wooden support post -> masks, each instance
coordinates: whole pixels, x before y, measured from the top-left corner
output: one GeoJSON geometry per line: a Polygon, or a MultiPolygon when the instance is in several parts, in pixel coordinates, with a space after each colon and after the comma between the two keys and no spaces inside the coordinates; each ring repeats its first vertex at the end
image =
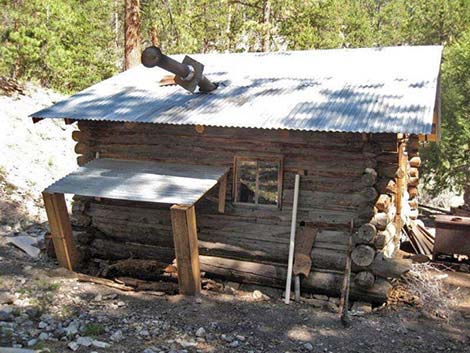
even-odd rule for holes
{"type": "Polygon", "coordinates": [[[219,184],[218,204],[218,209],[219,213],[224,213],[225,209],[226,192],[227,188],[227,173],[220,179],[219,184]]]}
{"type": "Polygon", "coordinates": [[[78,261],[78,253],[73,240],[71,224],[63,194],[52,194],[44,192],[43,197],[52,237],[54,248],[59,265],[73,271],[78,261]]]}
{"type": "Polygon", "coordinates": [[[195,207],[193,206],[173,205],[171,208],[171,216],[174,242],[176,257],[180,294],[187,295],[196,295],[200,293],[201,288],[198,244],[196,224],[195,207]]]}

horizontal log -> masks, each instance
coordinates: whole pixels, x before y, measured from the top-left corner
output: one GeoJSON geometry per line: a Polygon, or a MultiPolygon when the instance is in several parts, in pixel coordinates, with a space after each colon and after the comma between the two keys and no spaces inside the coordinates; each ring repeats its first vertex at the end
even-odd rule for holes
{"type": "Polygon", "coordinates": [[[367,223],[361,226],[360,226],[358,230],[354,233],[353,238],[353,242],[356,244],[368,244],[373,241],[374,238],[376,237],[377,231],[376,227],[373,224],[367,223]]]}
{"type": "Polygon", "coordinates": [[[374,185],[377,181],[377,173],[374,169],[370,168],[366,168],[364,171],[364,172],[361,177],[361,180],[364,185],[370,186],[374,185]]]}
{"type": "Polygon", "coordinates": [[[388,213],[382,212],[377,212],[373,217],[370,222],[373,225],[378,229],[376,230],[385,230],[386,227],[392,220],[388,213]]]}
{"type": "Polygon", "coordinates": [[[365,267],[369,266],[373,261],[375,256],[375,249],[370,246],[361,244],[361,245],[356,246],[353,250],[351,254],[351,258],[353,263],[358,266],[365,267]]]}
{"type": "Polygon", "coordinates": [[[418,188],[414,186],[409,186],[408,189],[409,199],[411,199],[415,198],[418,194],[418,188]]]}
{"type": "Polygon", "coordinates": [[[378,198],[375,204],[375,208],[376,207],[378,211],[383,212],[387,212],[389,208],[391,203],[391,199],[389,195],[385,194],[381,194],[378,198]]]}
{"type": "Polygon", "coordinates": [[[418,186],[419,184],[419,177],[412,177],[408,178],[408,186],[418,186]]]}
{"type": "MultiPolygon", "coordinates": [[[[384,259],[382,254],[377,253],[374,258],[373,262],[368,266],[357,266],[356,264],[352,264],[352,271],[356,273],[362,271],[371,271],[374,275],[385,278],[398,278],[405,273],[410,270],[410,263],[401,259],[392,258],[390,259],[384,259]]],[[[312,268],[315,270],[332,270],[340,272],[344,270],[346,261],[347,249],[339,250],[319,249],[314,246],[311,257],[312,259],[312,268]]]]}
{"type": "Polygon", "coordinates": [[[354,276],[354,282],[357,286],[368,289],[368,288],[372,288],[375,282],[375,277],[373,273],[369,271],[361,271],[354,276]]]}
{"type": "Polygon", "coordinates": [[[419,177],[419,169],[417,168],[412,168],[414,167],[410,168],[409,172],[411,177],[419,177]]]}
{"type": "Polygon", "coordinates": [[[421,158],[419,156],[415,156],[410,159],[409,158],[409,163],[411,167],[415,168],[419,168],[421,164],[421,158]]]}
{"type": "MultiPolygon", "coordinates": [[[[243,282],[280,288],[284,288],[287,272],[285,266],[269,264],[263,264],[219,258],[200,256],[200,264],[201,270],[214,276],[243,282]]],[[[311,271],[308,277],[303,279],[301,286],[302,290],[306,292],[312,291],[339,297],[343,275],[337,272],[317,271],[311,271]]],[[[382,303],[387,300],[387,295],[390,290],[391,286],[388,281],[379,279],[375,285],[368,290],[363,289],[352,283],[350,294],[352,299],[367,301],[374,303],[382,303]]]]}

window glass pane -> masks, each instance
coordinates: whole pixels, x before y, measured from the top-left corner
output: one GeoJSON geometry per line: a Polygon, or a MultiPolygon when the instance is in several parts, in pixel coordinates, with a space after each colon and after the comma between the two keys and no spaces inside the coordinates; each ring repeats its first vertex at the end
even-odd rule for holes
{"type": "Polygon", "coordinates": [[[258,203],[268,205],[277,205],[278,201],[278,183],[279,163],[275,161],[258,161],[259,175],[259,192],[258,203]]]}
{"type": "Polygon", "coordinates": [[[256,181],[256,161],[238,161],[238,201],[246,203],[255,203],[256,181]]]}

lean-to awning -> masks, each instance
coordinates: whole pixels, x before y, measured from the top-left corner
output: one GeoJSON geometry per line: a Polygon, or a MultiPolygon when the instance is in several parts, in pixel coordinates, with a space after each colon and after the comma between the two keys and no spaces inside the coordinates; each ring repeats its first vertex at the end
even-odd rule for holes
{"type": "Polygon", "coordinates": [[[58,193],[123,200],[184,205],[192,205],[217,184],[227,172],[229,168],[197,165],[188,165],[152,162],[109,159],[95,159],[59,180],[47,188],[44,192],[49,193],[58,193]]]}
{"type": "Polygon", "coordinates": [[[43,196],[52,236],[56,256],[60,265],[73,271],[77,265],[79,256],[74,242],[72,229],[64,197],[65,193],[94,197],[133,201],[160,203],[172,205],[170,209],[180,292],[185,295],[195,295],[201,291],[195,205],[195,203],[217,184],[219,184],[219,212],[223,212],[225,203],[227,174],[229,168],[194,165],[186,165],[166,163],[109,159],[97,159],[90,162],[51,185],[43,192],[43,196]]]}

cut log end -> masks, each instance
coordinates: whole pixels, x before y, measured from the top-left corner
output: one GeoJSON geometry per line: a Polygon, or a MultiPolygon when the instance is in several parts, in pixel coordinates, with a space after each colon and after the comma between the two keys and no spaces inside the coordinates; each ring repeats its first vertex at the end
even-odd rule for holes
{"type": "Polygon", "coordinates": [[[370,246],[366,245],[357,245],[353,250],[351,256],[353,263],[359,266],[365,267],[369,266],[373,262],[375,255],[375,249],[370,246]]]}

